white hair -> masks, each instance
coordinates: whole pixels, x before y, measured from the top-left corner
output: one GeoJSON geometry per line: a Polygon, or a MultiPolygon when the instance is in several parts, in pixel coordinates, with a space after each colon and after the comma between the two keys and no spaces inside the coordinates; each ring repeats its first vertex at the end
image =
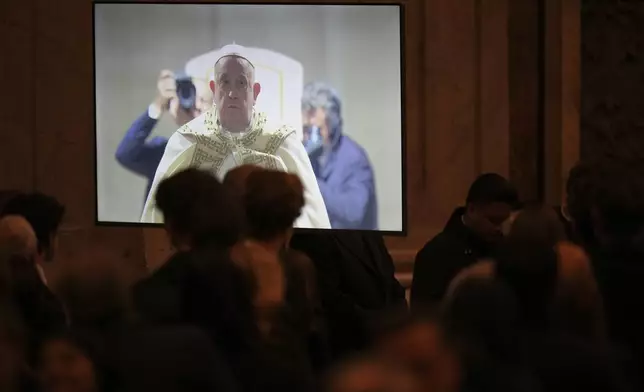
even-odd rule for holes
{"type": "Polygon", "coordinates": [[[214,69],[215,81],[217,81],[220,70],[221,64],[224,60],[233,58],[238,60],[244,69],[244,73],[247,75],[249,83],[255,83],[255,68],[251,61],[245,57],[234,53],[232,54],[226,54],[220,57],[215,64],[214,69]]]}

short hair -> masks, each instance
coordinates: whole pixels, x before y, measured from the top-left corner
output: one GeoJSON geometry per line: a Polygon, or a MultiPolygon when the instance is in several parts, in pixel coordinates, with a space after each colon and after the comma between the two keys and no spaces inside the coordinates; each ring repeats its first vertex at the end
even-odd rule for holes
{"type": "Polygon", "coordinates": [[[466,200],[467,204],[476,203],[480,204],[501,203],[507,204],[513,207],[517,206],[519,201],[518,193],[516,189],[507,179],[496,173],[487,173],[479,176],[472,184],[468,192],[466,200]]]}
{"type": "Polygon", "coordinates": [[[248,164],[238,166],[228,171],[223,180],[223,185],[240,197],[243,197],[246,189],[246,182],[250,174],[254,172],[266,170],[259,166],[248,164]]]}
{"type": "Polygon", "coordinates": [[[156,204],[163,214],[167,224],[178,233],[189,237],[193,246],[198,246],[211,244],[216,245],[231,246],[238,241],[242,233],[244,221],[242,207],[229,190],[208,172],[192,168],[189,168],[170,177],[161,182],[156,192],[156,204]]]}
{"type": "Polygon", "coordinates": [[[508,236],[511,240],[523,241],[527,243],[538,244],[554,247],[558,242],[566,240],[565,229],[557,214],[553,208],[540,204],[534,204],[527,206],[518,213],[511,226],[508,236]]]}
{"type": "Polygon", "coordinates": [[[1,216],[16,215],[24,217],[29,223],[35,232],[37,240],[37,248],[40,253],[52,249],[51,236],[57,232],[63,219],[65,212],[65,207],[54,197],[37,192],[26,194],[20,194],[9,200],[2,211],[1,216]]]}
{"type": "Polygon", "coordinates": [[[23,192],[16,190],[0,190],[0,211],[3,211],[6,204],[12,199],[19,195],[23,194],[23,192]]]}
{"type": "Polygon", "coordinates": [[[37,240],[36,235],[28,221],[21,216],[13,215],[8,215],[0,218],[0,257],[19,255],[30,259],[35,257],[37,252],[37,240]]]}
{"type": "Polygon", "coordinates": [[[644,181],[641,177],[642,164],[635,164],[624,162],[605,162],[600,167],[594,184],[593,205],[598,210],[604,230],[615,240],[629,240],[644,228],[644,181]]]}
{"type": "Polygon", "coordinates": [[[517,297],[522,314],[521,318],[526,326],[530,325],[537,327],[544,326],[552,321],[550,312],[555,298],[558,281],[558,257],[556,251],[553,247],[507,238],[496,253],[496,275],[499,280],[510,287],[517,297]]]}
{"type": "Polygon", "coordinates": [[[319,82],[312,82],[305,85],[302,97],[302,111],[311,111],[319,108],[324,110],[326,114],[326,120],[331,131],[342,127],[343,122],[342,117],[342,105],[339,95],[335,89],[325,83],[319,82]]]}
{"type": "Polygon", "coordinates": [[[238,60],[242,64],[246,70],[246,72],[250,74],[249,82],[255,82],[255,67],[250,60],[240,55],[233,54],[229,54],[223,56],[217,60],[214,66],[214,73],[215,81],[217,81],[218,69],[224,60],[233,58],[238,60]]]}
{"type": "Polygon", "coordinates": [[[246,189],[243,197],[248,226],[248,234],[255,239],[262,240],[270,239],[292,227],[295,221],[299,216],[305,203],[304,196],[304,186],[297,175],[276,171],[263,170],[249,173],[246,183],[246,189]]]}

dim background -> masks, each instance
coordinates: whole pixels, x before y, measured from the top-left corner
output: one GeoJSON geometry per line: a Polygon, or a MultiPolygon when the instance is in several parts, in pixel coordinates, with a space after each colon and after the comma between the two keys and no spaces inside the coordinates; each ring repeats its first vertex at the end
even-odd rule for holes
{"type": "MultiPolygon", "coordinates": [[[[379,226],[381,230],[400,231],[402,227],[401,106],[400,21],[398,8],[388,6],[214,5],[96,4],[95,21],[98,216],[100,221],[121,222],[138,222],[145,197],[146,179],[128,171],[117,163],[114,156],[118,144],[133,121],[146,111],[155,94],[157,76],[161,69],[182,70],[189,59],[231,43],[277,51],[302,63],[304,70],[304,82],[323,81],[333,86],[339,93],[343,106],[344,133],[359,143],[367,152],[374,170],[379,210],[379,226]]],[[[170,136],[177,127],[169,116],[161,119],[152,135],[170,136]]]]}

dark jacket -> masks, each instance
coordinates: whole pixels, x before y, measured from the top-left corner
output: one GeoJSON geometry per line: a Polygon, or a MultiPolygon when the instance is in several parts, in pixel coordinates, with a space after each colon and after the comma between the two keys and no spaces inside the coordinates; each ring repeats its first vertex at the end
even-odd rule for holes
{"type": "Polygon", "coordinates": [[[20,258],[9,260],[12,282],[11,303],[26,328],[28,343],[29,354],[33,355],[41,342],[47,336],[64,328],[67,322],[67,318],[62,304],[56,296],[43,282],[34,263],[20,258]]]}
{"type": "Polygon", "coordinates": [[[377,233],[343,231],[339,232],[326,231],[313,233],[297,233],[291,241],[291,247],[307,254],[313,262],[317,271],[318,288],[328,327],[329,343],[335,358],[366,348],[369,343],[370,328],[389,309],[406,307],[404,289],[394,277],[395,267],[381,235],[377,233]]]}
{"type": "Polygon", "coordinates": [[[237,383],[225,359],[216,349],[207,335],[197,328],[186,326],[153,326],[135,323],[113,328],[104,335],[108,352],[107,359],[108,374],[105,376],[111,378],[110,383],[120,392],[136,391],[180,392],[229,391],[234,392],[239,390],[237,383]]]}
{"type": "Polygon", "coordinates": [[[139,282],[133,287],[132,294],[135,310],[141,318],[149,322],[156,323],[176,323],[180,322],[182,317],[181,312],[181,283],[188,271],[191,255],[187,252],[179,252],[175,254],[164,264],[151,275],[139,282]]]}
{"type": "Polygon", "coordinates": [[[431,306],[442,300],[452,280],[461,270],[472,265],[482,258],[486,258],[492,256],[492,251],[488,245],[462,223],[462,217],[465,212],[465,208],[459,208],[454,211],[442,232],[426,243],[416,256],[411,291],[411,304],[412,308],[431,306]]]}
{"type": "Polygon", "coordinates": [[[641,380],[644,370],[644,337],[642,333],[644,329],[644,318],[637,315],[644,306],[644,297],[638,293],[644,279],[644,252],[627,245],[608,250],[591,251],[592,260],[599,289],[603,302],[607,327],[610,339],[621,348],[627,351],[633,358],[633,368],[630,373],[639,376],[639,385],[644,385],[641,380]]]}
{"type": "Polygon", "coordinates": [[[115,154],[116,160],[125,168],[148,179],[148,191],[153,180],[158,166],[162,158],[168,139],[164,137],[155,137],[150,140],[147,140],[156,125],[158,121],[149,117],[147,110],[142,115],[133,122],[121,141],[115,154]]]}
{"type": "Polygon", "coordinates": [[[288,333],[294,333],[299,345],[307,347],[309,361],[313,370],[319,373],[325,371],[331,361],[327,338],[326,325],[317,286],[317,275],[312,261],[303,253],[292,249],[288,249],[282,252],[281,258],[284,266],[287,283],[285,296],[286,304],[283,314],[283,320],[285,321],[288,333]]]}

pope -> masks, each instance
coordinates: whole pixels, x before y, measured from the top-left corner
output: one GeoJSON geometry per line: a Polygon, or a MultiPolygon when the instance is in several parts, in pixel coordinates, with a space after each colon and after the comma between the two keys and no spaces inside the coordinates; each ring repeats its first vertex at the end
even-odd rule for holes
{"type": "Polygon", "coordinates": [[[331,227],[325,204],[320,192],[308,155],[294,127],[281,124],[275,124],[263,113],[255,110],[255,103],[262,87],[255,79],[255,66],[244,53],[244,48],[238,45],[229,45],[222,48],[222,54],[214,65],[214,80],[209,83],[214,96],[214,106],[177,130],[170,138],[154,177],[143,211],[141,223],[163,223],[163,216],[154,203],[156,188],[162,180],[188,167],[195,167],[212,172],[221,180],[232,167],[249,164],[275,170],[281,170],[298,175],[305,186],[305,204],[301,216],[296,222],[296,227],[322,229],[331,227]]]}

